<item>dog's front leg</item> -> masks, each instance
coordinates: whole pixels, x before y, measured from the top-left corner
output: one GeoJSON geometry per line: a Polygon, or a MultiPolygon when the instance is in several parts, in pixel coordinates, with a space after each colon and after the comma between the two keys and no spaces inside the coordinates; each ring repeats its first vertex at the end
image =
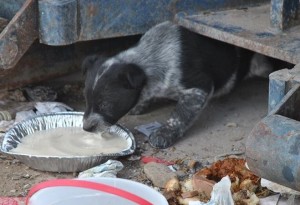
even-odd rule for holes
{"type": "Polygon", "coordinates": [[[130,115],[139,115],[144,113],[145,111],[150,105],[152,101],[151,99],[140,99],[138,102],[129,112],[130,115]]]}
{"type": "Polygon", "coordinates": [[[205,106],[209,98],[210,90],[209,92],[196,88],[190,88],[192,89],[183,90],[180,94],[179,99],[174,111],[171,114],[171,116],[163,126],[151,134],[149,138],[149,141],[152,146],[163,149],[171,146],[177,141],[182,138],[186,130],[192,125],[199,115],[205,106]]]}

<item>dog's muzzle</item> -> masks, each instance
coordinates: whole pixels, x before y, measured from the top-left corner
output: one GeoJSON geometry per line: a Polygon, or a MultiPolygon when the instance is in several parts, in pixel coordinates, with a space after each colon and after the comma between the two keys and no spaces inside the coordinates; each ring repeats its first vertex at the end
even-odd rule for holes
{"type": "Polygon", "coordinates": [[[88,116],[83,118],[83,128],[85,131],[92,132],[97,132],[106,131],[111,125],[107,122],[104,119],[101,115],[97,114],[92,114],[88,116]]]}

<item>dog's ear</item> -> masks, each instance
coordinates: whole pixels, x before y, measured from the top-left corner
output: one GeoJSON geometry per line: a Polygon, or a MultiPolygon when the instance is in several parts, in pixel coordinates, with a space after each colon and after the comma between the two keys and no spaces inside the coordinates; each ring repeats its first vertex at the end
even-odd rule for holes
{"type": "Polygon", "coordinates": [[[97,64],[101,64],[108,58],[106,58],[102,56],[96,55],[92,55],[87,57],[83,60],[82,65],[82,71],[84,75],[87,73],[88,69],[92,68],[95,63],[97,62],[97,64]]]}
{"type": "Polygon", "coordinates": [[[119,79],[127,89],[135,89],[139,90],[142,89],[146,82],[146,76],[144,71],[138,66],[134,64],[127,64],[123,69],[122,67],[122,71],[119,75],[119,79]]]}

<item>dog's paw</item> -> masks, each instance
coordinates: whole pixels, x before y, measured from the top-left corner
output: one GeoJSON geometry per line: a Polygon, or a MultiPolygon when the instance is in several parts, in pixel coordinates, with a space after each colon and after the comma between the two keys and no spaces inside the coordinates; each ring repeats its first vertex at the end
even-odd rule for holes
{"type": "Polygon", "coordinates": [[[163,149],[167,148],[173,145],[177,140],[179,136],[178,137],[178,132],[177,132],[173,129],[170,128],[166,126],[164,126],[153,132],[149,137],[149,142],[152,146],[156,148],[163,149]]]}

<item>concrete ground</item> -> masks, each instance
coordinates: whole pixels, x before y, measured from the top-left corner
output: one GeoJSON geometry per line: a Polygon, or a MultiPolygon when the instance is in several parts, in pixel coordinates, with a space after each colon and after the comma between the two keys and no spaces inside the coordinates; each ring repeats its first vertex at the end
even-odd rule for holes
{"type": "MultiPolygon", "coordinates": [[[[258,122],[267,114],[268,82],[266,79],[251,79],[245,81],[229,94],[211,101],[196,122],[186,134],[185,138],[180,141],[172,147],[163,151],[172,150],[170,155],[164,153],[164,158],[171,160],[175,158],[184,158],[186,157],[200,160],[209,159],[209,161],[217,156],[237,153],[240,154],[245,151],[245,142],[250,132],[257,122],[258,122]]],[[[174,106],[175,105],[163,105],[162,107],[152,110],[146,114],[138,116],[126,116],[119,122],[132,130],[133,130],[135,126],[155,121],[162,122],[166,119],[174,106]]],[[[146,149],[144,153],[148,153],[146,149]]],[[[156,155],[160,155],[158,151],[156,155]]]]}

